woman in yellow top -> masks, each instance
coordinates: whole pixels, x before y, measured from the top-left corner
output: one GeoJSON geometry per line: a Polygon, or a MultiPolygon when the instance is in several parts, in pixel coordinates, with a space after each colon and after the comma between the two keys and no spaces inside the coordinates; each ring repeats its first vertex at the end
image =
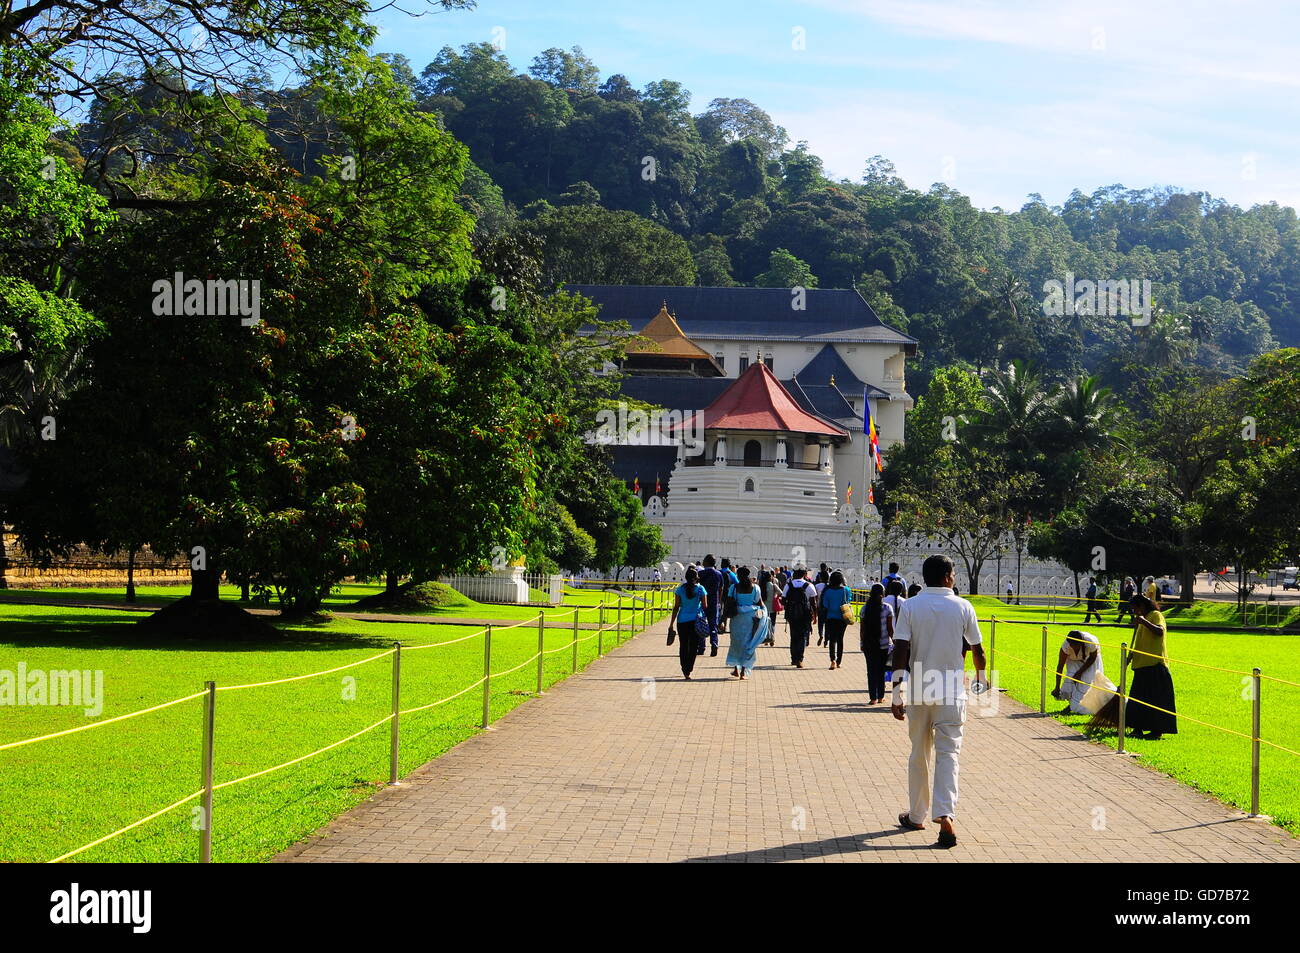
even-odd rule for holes
{"type": "Polygon", "coordinates": [[[1163,615],[1149,597],[1137,593],[1130,602],[1134,621],[1131,661],[1132,681],[1129,689],[1130,701],[1126,706],[1125,723],[1137,736],[1150,740],[1159,740],[1164,734],[1177,734],[1174,687],[1168,665],[1166,649],[1166,625],[1163,615]]]}

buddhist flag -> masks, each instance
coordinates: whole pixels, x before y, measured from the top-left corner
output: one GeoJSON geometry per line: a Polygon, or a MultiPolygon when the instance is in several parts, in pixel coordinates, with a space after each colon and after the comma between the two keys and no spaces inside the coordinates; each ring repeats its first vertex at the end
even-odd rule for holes
{"type": "Polygon", "coordinates": [[[869,484],[868,489],[867,503],[874,505],[874,494],[872,485],[869,484]]]}
{"type": "Polygon", "coordinates": [[[658,473],[656,474],[655,493],[657,495],[661,495],[662,493],[660,478],[658,473]]]}
{"type": "Polygon", "coordinates": [[[851,505],[852,498],[853,492],[853,486],[851,482],[847,484],[846,503],[851,505]]]}
{"type": "Polygon", "coordinates": [[[880,456],[878,431],[871,414],[868,393],[864,387],[864,435],[868,440],[868,451],[875,463],[876,471],[879,472],[883,470],[883,466],[880,456]]]}
{"type": "Polygon", "coordinates": [[[632,493],[640,495],[639,474],[638,475],[634,475],[634,479],[632,489],[632,493]]]}

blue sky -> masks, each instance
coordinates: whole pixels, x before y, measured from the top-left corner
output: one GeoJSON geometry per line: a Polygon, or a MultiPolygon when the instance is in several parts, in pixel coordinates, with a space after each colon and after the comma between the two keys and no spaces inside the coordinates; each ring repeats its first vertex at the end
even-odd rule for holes
{"type": "Polygon", "coordinates": [[[747,97],[769,112],[796,141],[805,139],[835,177],[860,178],[867,156],[884,154],[914,188],[944,180],[984,208],[1018,209],[1032,192],[1057,205],[1076,187],[1086,192],[1118,182],[1130,187],[1168,185],[1209,193],[1243,206],[1273,201],[1300,207],[1300,55],[1300,4],[1147,0],[1038,0],[599,0],[482,0],[473,12],[430,13],[415,20],[390,10],[381,15],[378,51],[406,53],[417,72],[445,45],[496,41],[521,72],[543,48],[581,46],[606,76],[621,71],[638,87],[662,78],[680,80],[691,92],[696,113],[716,97],[747,97]]]}

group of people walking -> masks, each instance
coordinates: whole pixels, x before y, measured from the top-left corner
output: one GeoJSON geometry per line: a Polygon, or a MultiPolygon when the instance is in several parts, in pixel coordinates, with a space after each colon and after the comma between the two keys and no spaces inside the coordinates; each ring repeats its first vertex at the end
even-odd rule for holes
{"type": "MultiPolygon", "coordinates": [[[[776,619],[783,614],[790,633],[790,657],[792,666],[803,669],[814,627],[818,634],[817,647],[826,646],[830,670],[842,667],[846,632],[856,620],[852,591],[840,570],[833,570],[823,563],[812,579],[805,567],[760,567],[755,574],[748,566],[733,567],[729,559],[718,560],[712,554],[705,556],[700,566],[688,566],[683,583],[674,590],[674,603],[669,622],[668,645],[677,640],[683,677],[690,680],[697,657],[710,647],[712,656],[718,655],[720,634],[731,632],[727,660],[733,677],[744,680],[753,669],[759,645],[775,645],[776,619]]],[[[886,620],[881,610],[895,614],[902,601],[906,584],[892,563],[889,595],[879,584],[871,590],[877,601],[868,601],[860,645],[874,674],[871,704],[884,700],[885,659],[892,644],[893,614],[886,620]]]]}
{"type": "MultiPolygon", "coordinates": [[[[744,680],[753,670],[759,645],[775,645],[776,618],[783,613],[790,634],[790,665],[803,669],[814,628],[832,670],[841,667],[847,630],[856,623],[867,670],[869,705],[880,704],[892,686],[890,710],[894,718],[907,722],[910,740],[908,809],[897,817],[901,828],[921,831],[930,820],[939,827],[938,846],[955,846],[959,764],[967,704],[965,657],[970,653],[976,670],[969,691],[979,694],[988,690],[981,634],[973,605],[956,592],[954,564],[943,554],[927,557],[921,571],[926,586],[909,586],[895,562],[880,583],[873,584],[858,617],[844,574],[823,564],[812,578],[804,567],[737,567],[708,555],[698,567],[692,564],[675,590],[667,643],[677,641],[682,674],[689,681],[697,658],[711,645],[711,655],[719,654],[719,634],[731,633],[726,660],[733,678],[744,680]]],[[[1139,704],[1126,706],[1126,724],[1143,738],[1154,739],[1177,732],[1173,688],[1165,649],[1166,627],[1153,578],[1146,579],[1143,592],[1127,578],[1121,606],[1133,619],[1130,699],[1139,704]]],[[[1077,629],[1068,634],[1058,653],[1054,697],[1067,701],[1067,711],[1094,714],[1094,721],[1112,716],[1121,700],[1104,676],[1099,640],[1090,633],[1077,629]]],[[[1096,613],[1095,590],[1090,586],[1088,613],[1096,613]]]]}

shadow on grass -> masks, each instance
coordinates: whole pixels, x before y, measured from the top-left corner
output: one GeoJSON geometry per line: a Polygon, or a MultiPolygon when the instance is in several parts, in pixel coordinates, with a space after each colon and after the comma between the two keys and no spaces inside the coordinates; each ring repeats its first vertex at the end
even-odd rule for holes
{"type": "Polygon", "coordinates": [[[109,619],[90,621],[58,615],[30,615],[4,624],[2,643],[21,648],[76,648],[98,650],[131,649],[153,649],[171,651],[262,652],[270,650],[285,651],[325,651],[343,648],[390,648],[393,640],[370,635],[345,632],[318,633],[296,628],[284,628],[280,638],[260,641],[235,641],[163,638],[138,625],[136,619],[109,619]]]}

